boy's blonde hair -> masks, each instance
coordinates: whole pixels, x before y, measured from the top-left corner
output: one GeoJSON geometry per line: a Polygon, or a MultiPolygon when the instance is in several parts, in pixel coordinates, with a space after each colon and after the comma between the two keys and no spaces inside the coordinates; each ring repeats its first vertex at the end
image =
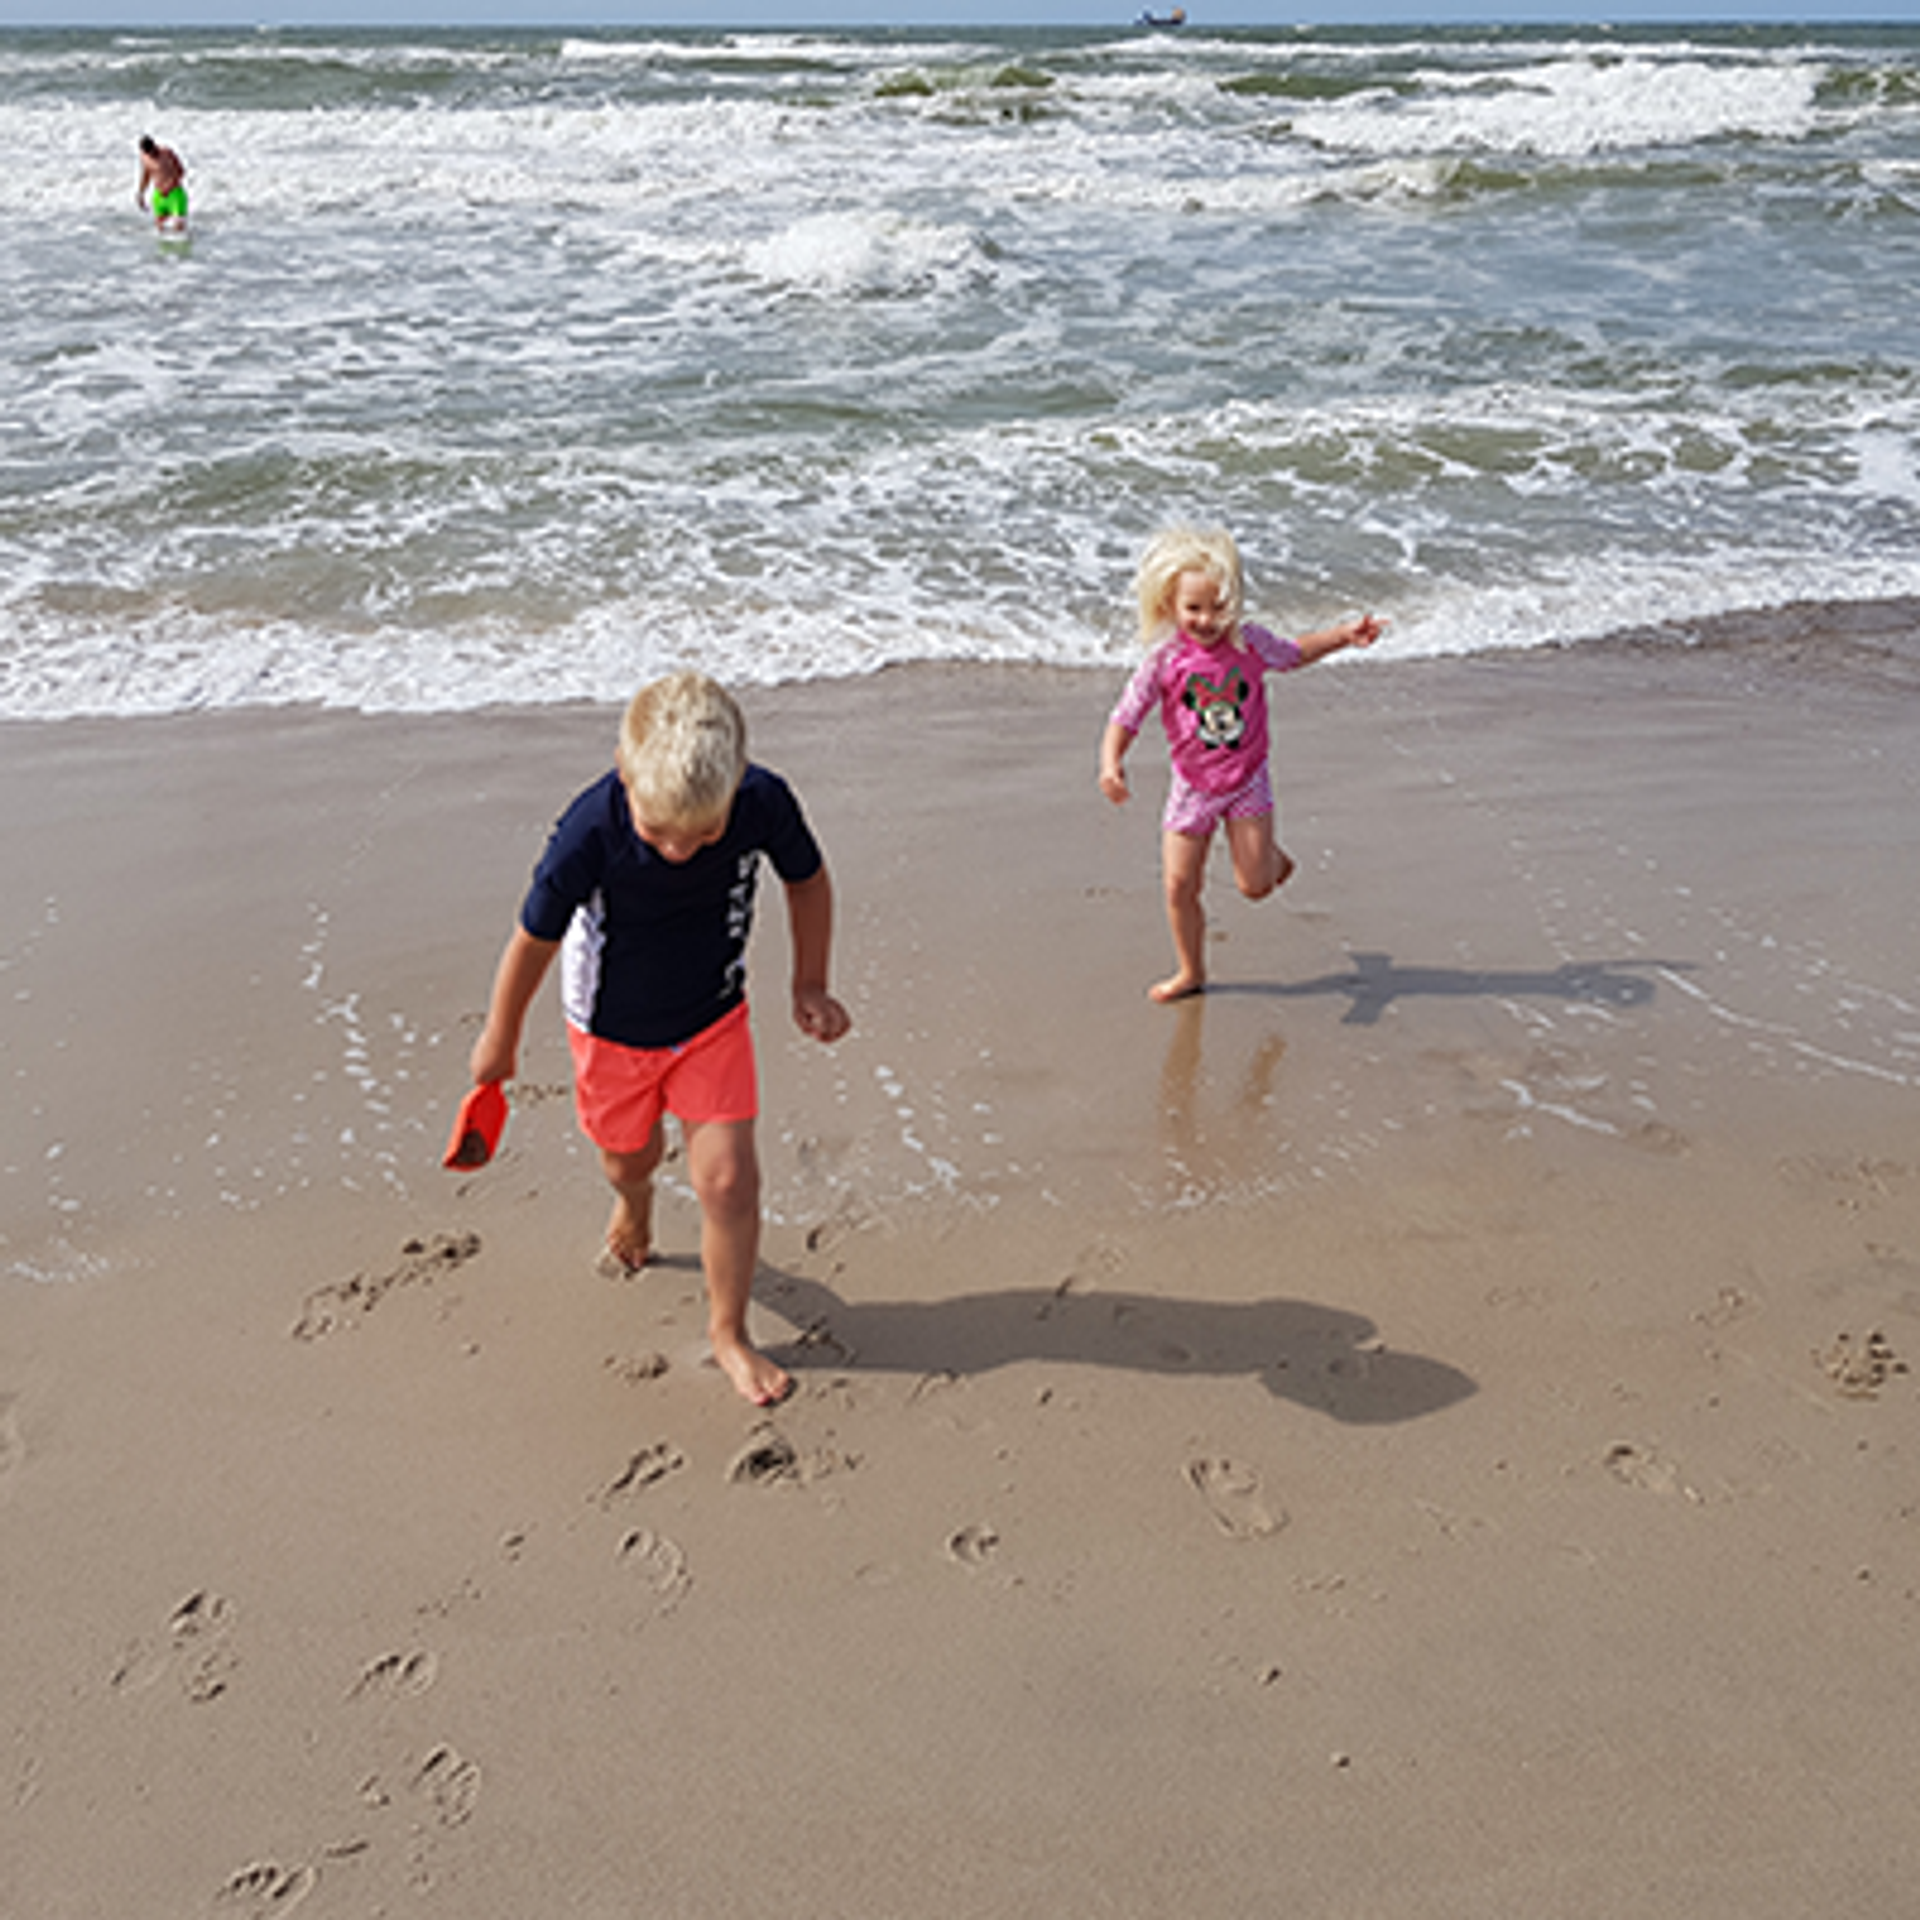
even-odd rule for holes
{"type": "Polygon", "coordinates": [[[1173,602],[1177,580],[1187,572],[1200,572],[1216,580],[1224,591],[1232,620],[1237,626],[1244,612],[1244,574],[1238,546],[1227,530],[1182,525],[1163,530],[1149,545],[1141,559],[1135,581],[1142,639],[1151,646],[1175,630],[1173,602]]]}
{"type": "Polygon", "coordinates": [[[650,683],[635,696],[624,715],[617,756],[619,768],[638,815],[650,825],[676,829],[701,829],[725,820],[746,767],[746,723],[738,705],[722,686],[698,672],[686,669],[650,683]]]}

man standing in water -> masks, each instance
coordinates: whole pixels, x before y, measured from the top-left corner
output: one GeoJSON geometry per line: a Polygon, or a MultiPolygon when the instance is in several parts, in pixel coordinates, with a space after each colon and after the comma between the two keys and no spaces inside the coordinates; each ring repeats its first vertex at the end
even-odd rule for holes
{"type": "Polygon", "coordinates": [[[152,194],[151,209],[157,230],[164,232],[184,231],[187,220],[187,198],[184,182],[185,165],[176,152],[155,142],[150,134],[140,138],[141,168],[136,194],[136,202],[146,211],[150,187],[152,194]]]}

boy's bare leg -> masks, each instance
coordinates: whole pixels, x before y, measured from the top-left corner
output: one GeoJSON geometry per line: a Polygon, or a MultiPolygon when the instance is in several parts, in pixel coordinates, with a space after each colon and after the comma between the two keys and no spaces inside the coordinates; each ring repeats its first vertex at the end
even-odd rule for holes
{"type": "Polygon", "coordinates": [[[654,1175],[665,1151],[664,1120],[658,1122],[646,1147],[636,1153],[618,1153],[601,1149],[602,1169],[617,1194],[606,1232],[606,1254],[611,1261],[630,1272],[640,1270],[651,1254],[651,1225],[654,1175]]]}
{"type": "Polygon", "coordinates": [[[1202,990],[1206,977],[1204,952],[1205,922],[1201,895],[1210,838],[1167,832],[1163,834],[1163,880],[1167,913],[1178,965],[1174,974],[1150,987],[1148,996],[1159,1003],[1169,1002],[1202,990]]]}
{"type": "Polygon", "coordinates": [[[1236,883],[1244,897],[1257,901],[1267,897],[1285,883],[1294,871],[1294,862],[1275,841],[1273,814],[1228,819],[1225,823],[1236,883]]]}
{"type": "Polygon", "coordinates": [[[701,1123],[685,1126],[689,1174],[702,1211],[702,1254],[709,1299],[709,1337],[716,1360],[743,1398],[758,1406],[774,1405],[792,1391],[792,1378],[773,1360],[753,1346],[748,1334],[747,1313],[757,1262],[760,1231],[760,1184],[753,1121],[701,1123]]]}

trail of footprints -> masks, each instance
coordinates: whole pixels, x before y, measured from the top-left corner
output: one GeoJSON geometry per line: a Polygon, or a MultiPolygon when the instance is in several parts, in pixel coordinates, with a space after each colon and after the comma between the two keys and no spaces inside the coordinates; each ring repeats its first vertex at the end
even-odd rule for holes
{"type": "MultiPolygon", "coordinates": [[[[354,1795],[364,1815],[380,1815],[397,1807],[412,1817],[407,1842],[410,1880],[421,1891],[432,1882],[433,1835],[465,1826],[478,1805],[483,1779],[481,1767],[443,1740],[402,1759],[395,1768],[364,1774],[354,1795]]],[[[273,1860],[254,1860],[237,1869],[216,1892],[211,1910],[221,1920],[264,1920],[293,1911],[319,1883],[323,1868],[369,1854],[376,1843],[362,1830],[324,1847],[315,1859],[286,1864],[273,1860]]],[[[433,1650],[416,1647],[379,1656],[363,1668],[346,1692],[348,1702],[390,1705],[415,1699],[430,1691],[439,1673],[439,1660],[433,1650]]]]}
{"type": "MultiPolygon", "coordinates": [[[[179,1602],[158,1639],[129,1646],[110,1676],[116,1691],[140,1691],[171,1678],[195,1704],[209,1704],[225,1694],[238,1665],[232,1646],[237,1610],[218,1594],[199,1589],[179,1602]]],[[[391,1770],[365,1774],[357,1789],[357,1801],[367,1816],[399,1808],[412,1814],[411,1873],[417,1887],[430,1884],[432,1836],[460,1829],[474,1816],[483,1788],[483,1768],[449,1743],[439,1740],[391,1770]]],[[[323,1868],[371,1852],[374,1840],[359,1832],[304,1861],[252,1860],[235,1870],[215,1893],[211,1910],[220,1920],[272,1920],[297,1908],[318,1885],[323,1868]]],[[[1255,1540],[1280,1531],[1288,1516],[1269,1502],[1258,1473],[1227,1458],[1208,1456],[1189,1461],[1183,1476],[1220,1532],[1235,1540],[1255,1540]]],[[[613,1548],[616,1562],[633,1575],[657,1618],[674,1613],[694,1587],[685,1550],[664,1533],[645,1525],[624,1528],[613,1548]]],[[[843,1455],[804,1456],[772,1421],[759,1422],[724,1471],[728,1484],[752,1489],[803,1483],[846,1462],[843,1455]]],[[[430,1648],[415,1646],[380,1654],[359,1671],[344,1693],[349,1703],[396,1710],[429,1694],[440,1674],[439,1656],[430,1648]]],[[[640,1497],[688,1465],[682,1450],[663,1440],[638,1449],[589,1500],[606,1512],[640,1497]]],[[[947,1559],[976,1573],[994,1562],[1002,1543],[990,1524],[973,1523],[951,1531],[943,1541],[947,1559]]],[[[513,1534],[504,1550],[509,1561],[519,1559],[527,1535],[513,1534]]]]}
{"type": "MultiPolygon", "coordinates": [[[[380,1816],[397,1809],[412,1816],[408,1840],[409,1878],[423,1892],[433,1881],[433,1840],[465,1826],[477,1812],[484,1781],[482,1766],[448,1742],[440,1740],[393,1766],[364,1774],[354,1796],[364,1816],[380,1816]]],[[[225,1598],[201,1589],[177,1604],[160,1636],[128,1646],[110,1676],[114,1691],[139,1692],[171,1678],[192,1702],[204,1704],[222,1697],[238,1664],[231,1646],[237,1610],[225,1598]]],[[[215,1892],[208,1912],[219,1920],[270,1920],[295,1910],[319,1884],[323,1869],[370,1853],[376,1842],[363,1831],[322,1848],[315,1858],[292,1862],[255,1858],[236,1869],[215,1892]]],[[[647,1596],[649,1615],[662,1618],[678,1608],[693,1586],[686,1553],[675,1541],[649,1526],[623,1528],[614,1546],[614,1558],[647,1596]]],[[[385,1653],[368,1662],[344,1691],[348,1704],[396,1709],[429,1693],[440,1675],[440,1659],[432,1649],[418,1646],[385,1653]]],[[[609,1512],[645,1493],[688,1465],[682,1450],[664,1440],[638,1449],[589,1501],[609,1512]]],[[[732,1485],[762,1485],[803,1476],[800,1454],[768,1423],[762,1423],[730,1463],[725,1476],[732,1485]]],[[[501,1544],[509,1563],[522,1558],[528,1535],[516,1531],[501,1544]]]]}
{"type": "MultiPolygon", "coordinates": [[[[169,1681],[195,1706],[209,1706],[227,1695],[240,1666],[234,1646],[238,1611],[227,1598],[202,1588],[178,1602],[158,1635],[132,1642],[118,1658],[108,1677],[113,1692],[136,1695],[169,1681]]],[[[220,1920],[268,1920],[294,1911],[318,1885],[323,1862],[345,1860],[369,1851],[372,1841],[358,1836],[323,1848],[317,1859],[285,1864],[275,1860],[252,1860],[237,1868],[214,1893],[209,1911],[220,1920]]],[[[442,1831],[464,1825],[474,1811],[483,1781],[480,1767],[441,1741],[404,1766],[406,1796],[419,1820],[442,1831]]],[[[417,1647],[383,1654],[367,1664],[345,1692],[348,1702],[398,1703],[415,1699],[430,1691],[439,1673],[438,1656],[429,1649],[417,1647]]],[[[387,1808],[395,1799],[377,1772],[362,1779],[357,1799],[368,1810],[387,1808]]],[[[430,1874],[429,1858],[416,1837],[414,1879],[430,1874]]]]}
{"type": "MultiPolygon", "coordinates": [[[[413,1815],[410,1855],[415,1886],[430,1884],[432,1835],[452,1833],[472,1820],[480,1801],[484,1774],[479,1764],[442,1740],[360,1780],[356,1798],[364,1815],[378,1816],[398,1808],[413,1815]]],[[[112,1676],[115,1689],[135,1692],[170,1678],[197,1705],[219,1700],[235,1673],[232,1604],[210,1592],[196,1592],[179,1603],[158,1641],[130,1646],[112,1676]]],[[[307,1296],[289,1333],[308,1343],[359,1327],[395,1290],[436,1285],[478,1255],[481,1241],[474,1233],[444,1233],[408,1240],[395,1264],[323,1287],[307,1296]]],[[[299,1906],[318,1884],[323,1867],[366,1855],[376,1842],[360,1833],[297,1863],[253,1860],[237,1869],[216,1892],[212,1907],[219,1920],[270,1920],[299,1906]]],[[[1206,1456],[1187,1461],[1182,1476],[1218,1532],[1235,1541],[1259,1540],[1283,1529],[1288,1515],[1268,1500],[1259,1473],[1226,1457],[1206,1456]]],[[[753,1490],[802,1488],[858,1465],[858,1457],[827,1447],[799,1448],[771,1418],[757,1422],[722,1470],[726,1485],[753,1490]]],[[[694,1588],[694,1574],[682,1546],[652,1525],[626,1524],[613,1544],[613,1559],[643,1597],[646,1618],[665,1618],[680,1608],[694,1588]]],[[[346,1701],[369,1710],[400,1711],[430,1692],[440,1674],[440,1658],[426,1647],[385,1652],[367,1664],[346,1690],[346,1701]]],[[[667,1439],[640,1446],[587,1498],[589,1506],[616,1518],[690,1465],[682,1449],[667,1439]]],[[[974,1574],[994,1565],[1003,1547],[996,1527],[977,1520],[947,1532],[941,1544],[947,1561],[974,1574]]],[[[669,1370],[665,1356],[651,1352],[606,1362],[623,1380],[639,1386],[669,1370]]],[[[796,1344],[850,1363],[852,1356],[823,1324],[801,1330],[796,1344]]],[[[508,1563],[523,1559],[530,1534],[516,1530],[501,1543],[508,1563]]]]}
{"type": "MultiPolygon", "coordinates": [[[[112,1690],[132,1695],[169,1684],[200,1709],[225,1697],[239,1672],[233,1603],[206,1589],[180,1600],[157,1635],[130,1643],[111,1670],[112,1690]]],[[[476,1814],[484,1782],[481,1766],[441,1740],[360,1779],[356,1799],[373,1816],[399,1806],[413,1816],[410,1856],[415,1886],[431,1884],[433,1837],[463,1828],[476,1814]]],[[[323,1287],[306,1298],[290,1334],[310,1342],[358,1326],[396,1289],[432,1286],[480,1253],[479,1235],[446,1233],[408,1240],[393,1266],[323,1287]]],[[[1182,1464],[1182,1480],[1215,1530],[1233,1543],[1265,1540],[1287,1528],[1289,1514],[1270,1499],[1259,1472],[1224,1455],[1198,1454],[1182,1464]]],[[[319,1882],[322,1868],[369,1852],[374,1840],[357,1834],[292,1865],[261,1859],[242,1864],[214,1893],[211,1911],[221,1920],[272,1920],[299,1907],[319,1882]]],[[[803,1451],[770,1419],[757,1423],[723,1469],[727,1485],[748,1489],[800,1488],[858,1464],[857,1457],[825,1448],[803,1451]]],[[[646,1618],[665,1618],[683,1606],[695,1582],[685,1549],[651,1525],[625,1524],[613,1544],[613,1560],[643,1597],[646,1618]]],[[[1875,1399],[1910,1369],[1877,1328],[1862,1338],[1844,1332],[1813,1358],[1835,1392],[1848,1398],[1875,1399]]],[[[423,1646],[384,1653],[367,1664],[345,1691],[348,1702],[383,1711],[401,1711],[430,1692],[441,1672],[438,1655],[423,1646]]],[[[690,1465],[683,1450],[661,1439],[636,1449],[587,1500],[602,1513],[617,1516],[690,1465]]],[[[1673,1464],[1650,1447],[1623,1441],[1608,1448],[1600,1463],[1613,1478],[1635,1489],[1700,1499],[1673,1464]]],[[[1004,1545],[997,1527],[978,1519],[947,1532],[940,1545],[950,1564],[976,1575],[1000,1561],[1004,1545]]],[[[25,1459],[14,1395],[0,1395],[0,1496],[25,1459]]],[[[668,1371],[665,1355],[650,1352],[606,1362],[623,1379],[638,1386],[668,1371]]],[[[797,1345],[852,1363],[824,1321],[799,1332],[797,1345]]],[[[909,1405],[956,1383],[953,1375],[936,1375],[913,1387],[909,1405]]],[[[520,1560],[529,1536],[519,1531],[502,1543],[507,1561],[520,1560]]]]}

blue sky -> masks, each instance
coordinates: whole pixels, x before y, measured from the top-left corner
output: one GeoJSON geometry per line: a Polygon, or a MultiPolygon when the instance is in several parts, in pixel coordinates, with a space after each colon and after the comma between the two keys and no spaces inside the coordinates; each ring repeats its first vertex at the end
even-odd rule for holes
{"type": "MultiPolygon", "coordinates": [[[[1139,10],[1143,0],[893,0],[686,0],[651,5],[643,0],[402,0],[147,0],[0,0],[0,26],[131,26],[145,28],[266,25],[615,26],[798,27],[836,25],[923,27],[976,24],[1097,26],[1127,23],[1139,10]]],[[[1666,0],[1397,0],[1192,0],[1188,10],[1195,26],[1399,22],[1866,21],[1920,23],[1920,0],[1666,0]]]]}
{"type": "MultiPolygon", "coordinates": [[[[336,0],[48,0],[0,0],[0,26],[131,26],[145,28],[266,25],[609,26],[797,27],[835,25],[922,27],[977,24],[1109,25],[1126,23],[1139,11],[1142,0],[892,0],[682,0],[680,4],[650,4],[643,0],[336,0]]],[[[1920,23],[1920,0],[1666,0],[1388,0],[1191,0],[1188,10],[1195,26],[1400,22],[1870,21],[1920,23]]]]}

